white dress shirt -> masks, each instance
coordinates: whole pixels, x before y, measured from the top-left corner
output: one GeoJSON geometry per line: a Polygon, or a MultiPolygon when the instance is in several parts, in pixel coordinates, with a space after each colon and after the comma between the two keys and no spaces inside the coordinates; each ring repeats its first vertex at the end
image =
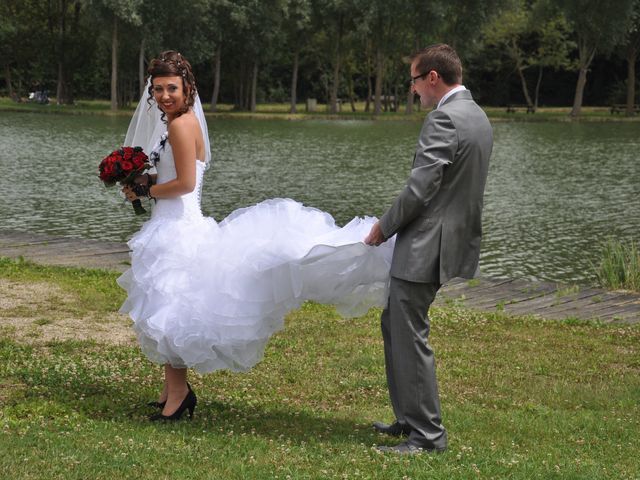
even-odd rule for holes
{"type": "Polygon", "coordinates": [[[466,87],[464,85],[460,85],[456,87],[447,92],[440,100],[437,105],[436,109],[439,109],[442,104],[443,104],[445,100],[455,93],[459,92],[460,91],[466,90],[466,87]]]}

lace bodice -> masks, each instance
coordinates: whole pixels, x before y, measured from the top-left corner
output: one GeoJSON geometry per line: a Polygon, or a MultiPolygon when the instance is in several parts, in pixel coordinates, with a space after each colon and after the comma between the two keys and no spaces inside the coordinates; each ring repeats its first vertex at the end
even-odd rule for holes
{"type": "MultiPolygon", "coordinates": [[[[202,218],[201,207],[201,197],[203,178],[206,165],[202,160],[196,160],[196,184],[194,190],[187,194],[173,198],[166,198],[158,199],[153,212],[152,217],[159,216],[173,218],[202,218]]],[[[168,138],[163,147],[161,142],[152,150],[158,154],[159,159],[156,164],[157,174],[157,184],[165,183],[176,178],[177,174],[172,149],[168,138]]]]}

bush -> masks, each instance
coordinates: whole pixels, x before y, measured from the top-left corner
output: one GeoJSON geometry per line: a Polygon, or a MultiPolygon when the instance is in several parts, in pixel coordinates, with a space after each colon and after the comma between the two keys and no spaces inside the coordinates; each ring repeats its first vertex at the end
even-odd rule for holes
{"type": "Polygon", "coordinates": [[[640,291],[640,250],[637,243],[632,241],[625,243],[609,237],[603,244],[602,251],[603,249],[602,258],[600,264],[596,269],[596,275],[600,284],[605,287],[616,289],[626,289],[636,291],[640,291]]]}

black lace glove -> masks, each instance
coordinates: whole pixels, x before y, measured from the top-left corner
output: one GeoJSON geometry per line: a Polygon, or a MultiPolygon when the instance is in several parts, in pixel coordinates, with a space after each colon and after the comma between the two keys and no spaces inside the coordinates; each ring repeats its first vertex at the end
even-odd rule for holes
{"type": "Polygon", "coordinates": [[[151,175],[147,173],[145,174],[141,174],[135,177],[131,188],[135,194],[139,197],[147,197],[150,199],[154,198],[150,194],[150,188],[153,183],[151,175]]]}

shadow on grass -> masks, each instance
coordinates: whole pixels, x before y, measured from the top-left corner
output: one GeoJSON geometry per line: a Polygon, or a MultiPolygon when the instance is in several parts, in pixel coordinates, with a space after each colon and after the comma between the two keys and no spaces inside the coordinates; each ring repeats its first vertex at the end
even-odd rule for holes
{"type": "MultiPolygon", "coordinates": [[[[151,429],[172,431],[178,429],[184,434],[192,433],[199,436],[203,430],[217,432],[221,435],[249,435],[281,441],[289,441],[294,444],[311,443],[321,441],[336,445],[355,444],[374,444],[385,438],[377,435],[369,425],[358,424],[355,420],[342,417],[338,414],[320,414],[302,409],[277,407],[272,408],[267,405],[230,404],[206,400],[206,394],[201,393],[193,419],[188,419],[187,412],[179,422],[150,422],[148,416],[159,411],[146,405],[150,398],[138,396],[123,399],[120,392],[115,389],[101,388],[91,385],[89,389],[95,391],[92,395],[81,389],[73,389],[62,392],[43,392],[35,398],[33,394],[29,395],[29,401],[32,405],[40,400],[50,405],[43,410],[51,410],[52,416],[74,412],[78,415],[73,423],[82,423],[81,417],[97,422],[128,424],[129,428],[136,425],[145,430],[151,429]]],[[[44,413],[40,407],[40,414],[44,413]]]]}
{"type": "MultiPolygon", "coordinates": [[[[13,362],[13,367],[0,370],[0,384],[12,385],[11,391],[3,392],[0,410],[5,418],[26,419],[35,415],[63,428],[67,423],[82,424],[83,420],[96,423],[129,425],[127,428],[180,430],[183,434],[200,434],[204,430],[217,432],[222,435],[250,435],[298,444],[321,441],[337,445],[372,444],[386,437],[379,437],[368,424],[359,424],[352,418],[344,418],[349,413],[327,410],[319,412],[310,407],[283,404],[278,398],[268,397],[261,401],[250,400],[246,402],[233,400],[228,403],[207,399],[216,392],[210,382],[195,389],[200,399],[192,420],[184,419],[178,422],[151,422],[146,418],[158,410],[146,404],[153,399],[150,378],[156,383],[157,367],[152,364],[140,364],[126,351],[119,360],[106,352],[113,362],[113,371],[109,371],[109,363],[91,369],[78,360],[92,355],[87,351],[101,346],[87,342],[62,342],[47,352],[54,357],[63,353],[69,354],[75,350],[73,357],[60,358],[52,362],[36,349],[6,341],[0,341],[0,360],[13,362]],[[131,382],[113,379],[119,376],[118,360],[133,361],[133,371],[123,373],[131,382]]],[[[238,387],[227,392],[236,393],[238,387]]]]}

